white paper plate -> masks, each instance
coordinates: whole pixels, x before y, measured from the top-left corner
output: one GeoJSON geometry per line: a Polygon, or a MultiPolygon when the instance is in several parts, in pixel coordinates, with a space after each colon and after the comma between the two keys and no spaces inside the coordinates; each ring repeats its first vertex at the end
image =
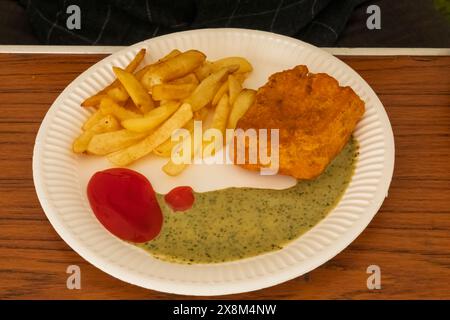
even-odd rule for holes
{"type": "MultiPolygon", "coordinates": [[[[287,37],[265,32],[239,29],[206,29],[171,34],[148,40],[129,47],[108,57],[91,67],[71,83],[56,100],[49,110],[41,126],[36,139],[33,158],[33,172],[35,187],[41,204],[48,218],[60,236],[80,255],[95,266],[115,277],[138,286],[165,292],[192,295],[217,295],[237,293],[260,289],[292,279],[312,270],[332,258],[352,242],[364,229],[379,209],[387,193],[392,176],[394,161],[394,144],[392,130],[384,108],[374,92],[358,74],[340,60],[321,50],[303,42],[287,37]],[[175,48],[185,50],[194,48],[205,52],[210,60],[228,56],[243,56],[249,59],[254,67],[254,71],[246,83],[246,87],[257,88],[265,83],[270,74],[304,63],[313,72],[325,72],[338,79],[341,85],[350,85],[366,104],[366,111],[354,134],[360,145],[360,156],[353,179],[339,204],[330,214],[311,230],[281,250],[250,258],[228,263],[204,265],[186,265],[169,263],[158,260],[143,251],[112,236],[96,219],[89,206],[85,192],[88,179],[94,172],[111,166],[105,159],[77,156],[71,152],[72,141],[80,132],[81,125],[92,111],[80,107],[81,101],[113,80],[112,66],[125,66],[140,48],[147,48],[150,57],[146,62],[154,61],[175,48]]],[[[171,179],[160,172],[161,160],[146,158],[132,167],[148,177],[158,192],[165,192],[173,186],[190,184],[200,191],[233,185],[249,185],[255,176],[240,168],[204,167],[189,168],[181,177],[171,179]]],[[[292,180],[284,176],[267,180],[258,180],[256,186],[270,185],[281,188],[292,184],[292,180]]]]}

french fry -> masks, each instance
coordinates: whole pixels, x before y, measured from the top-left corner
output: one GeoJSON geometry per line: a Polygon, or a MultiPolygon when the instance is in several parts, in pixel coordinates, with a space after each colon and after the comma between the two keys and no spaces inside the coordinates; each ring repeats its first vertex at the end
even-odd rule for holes
{"type": "MultiPolygon", "coordinates": [[[[153,153],[161,157],[170,157],[171,155],[171,151],[173,147],[176,144],[169,137],[166,141],[154,149],[153,153]]],[[[194,128],[194,119],[191,119],[183,128],[188,130],[192,135],[194,128]]],[[[194,113],[194,118],[195,118],[195,114],[194,113]]],[[[203,109],[201,110],[205,110],[207,109],[203,109]]],[[[198,119],[196,119],[196,120],[200,120],[198,119]]]]}
{"type": "MultiPolygon", "coordinates": [[[[189,130],[190,133],[193,134],[194,128],[194,120],[201,121],[202,121],[207,117],[208,113],[209,113],[207,108],[203,108],[193,113],[193,119],[188,122],[183,128],[189,130]]],[[[171,151],[175,143],[171,141],[171,137],[162,144],[156,148],[155,147],[154,153],[159,156],[164,157],[170,157],[171,155],[171,151]]]]}
{"type": "Polygon", "coordinates": [[[103,99],[106,95],[106,92],[102,93],[99,93],[85,99],[81,104],[81,106],[86,107],[96,107],[100,104],[102,97],[103,99]]]}
{"type": "MultiPolygon", "coordinates": [[[[179,143],[170,141],[174,130],[185,127],[193,138],[194,120],[204,120],[213,110],[210,127],[219,130],[224,133],[226,128],[235,128],[238,121],[255,101],[255,90],[242,89],[242,84],[253,69],[249,61],[242,57],[227,57],[213,62],[206,61],[206,57],[202,52],[195,50],[181,52],[175,49],[159,60],[138,69],[145,56],[145,49],[141,49],[125,69],[113,67],[117,79],[96,94],[83,101],[82,105],[86,107],[98,107],[97,111],[91,115],[82,127],[84,131],[73,143],[73,151],[77,153],[85,152],[96,155],[105,155],[116,166],[125,166],[151,153],[170,158],[174,147],[179,143]]],[[[176,164],[170,159],[161,169],[167,174],[172,176],[179,175],[189,164],[176,164]]],[[[191,143],[192,157],[195,157],[196,151],[193,143],[191,143]]],[[[202,142],[204,148],[207,141],[202,142]]]]}
{"type": "Polygon", "coordinates": [[[217,105],[214,113],[213,116],[211,127],[220,130],[224,136],[224,134],[227,126],[228,119],[230,112],[230,107],[229,98],[227,94],[224,94],[217,105]]]}
{"type": "Polygon", "coordinates": [[[143,60],[145,58],[146,50],[145,48],[141,49],[127,66],[126,65],[125,71],[131,73],[133,73],[137,68],[143,60]]]}
{"type": "Polygon", "coordinates": [[[118,120],[123,121],[127,119],[138,118],[143,116],[127,109],[117,104],[115,101],[108,97],[106,97],[101,100],[100,107],[101,112],[105,115],[114,115],[118,120]]]}
{"type": "Polygon", "coordinates": [[[204,107],[211,102],[218,89],[220,88],[222,82],[228,74],[233,72],[237,70],[238,66],[236,65],[226,67],[212,74],[203,80],[197,87],[190,96],[184,101],[191,105],[194,112],[204,107]]]}
{"type": "Polygon", "coordinates": [[[91,128],[97,123],[105,116],[101,111],[102,110],[95,110],[97,111],[93,113],[83,125],[82,128],[83,130],[87,130],[91,128]]]}
{"type": "Polygon", "coordinates": [[[210,111],[206,108],[202,108],[202,109],[195,111],[194,114],[193,119],[198,121],[202,121],[205,120],[209,112],[210,111]]]}
{"type": "Polygon", "coordinates": [[[178,175],[187,168],[188,164],[183,163],[177,164],[175,164],[170,158],[167,163],[162,167],[162,170],[168,175],[172,176],[176,176],[178,175]]]}
{"type": "Polygon", "coordinates": [[[142,133],[132,132],[125,129],[109,132],[94,135],[90,141],[87,147],[87,151],[92,154],[97,155],[104,155],[120,150],[136,143],[148,136],[148,133],[142,133]]]}
{"type": "Polygon", "coordinates": [[[232,65],[237,65],[240,67],[234,72],[239,73],[244,73],[251,72],[253,69],[252,65],[250,64],[248,60],[242,57],[228,57],[212,62],[211,67],[213,72],[216,72],[221,69],[232,65]]]}
{"type": "Polygon", "coordinates": [[[138,143],[121,150],[109,155],[108,158],[112,163],[118,166],[125,166],[141,158],[150,153],[158,146],[163,143],[170,137],[173,131],[184,126],[193,116],[192,108],[190,104],[184,103],[171,117],[150,135],[138,143]]]}
{"type": "Polygon", "coordinates": [[[82,133],[74,142],[72,148],[75,153],[81,153],[85,152],[87,148],[90,141],[95,134],[117,130],[120,128],[120,125],[116,119],[111,115],[108,115],[103,117],[103,118],[90,128],[82,133]]]}
{"type": "Polygon", "coordinates": [[[144,117],[128,119],[123,121],[121,123],[124,128],[134,132],[147,132],[157,127],[172,115],[176,111],[180,104],[180,102],[176,101],[170,101],[159,107],[154,109],[145,115],[144,117]]]}
{"type": "Polygon", "coordinates": [[[236,99],[231,109],[227,125],[227,129],[235,129],[238,121],[246,112],[250,106],[254,103],[256,92],[255,90],[247,89],[243,89],[236,99]]]}
{"type": "Polygon", "coordinates": [[[141,110],[138,109],[131,98],[129,98],[126,102],[123,107],[128,110],[129,110],[138,114],[142,114],[141,110]]]}
{"type": "Polygon", "coordinates": [[[168,53],[167,55],[160,59],[156,62],[145,66],[134,74],[137,80],[138,79],[140,82],[142,79],[142,78],[147,71],[153,68],[159,63],[165,61],[178,55],[182,52],[177,49],[175,49],[168,53]]]}
{"type": "MultiPolygon", "coordinates": [[[[170,141],[171,145],[170,150],[166,150],[168,153],[167,157],[171,158],[167,161],[167,162],[162,168],[163,172],[164,172],[168,175],[172,176],[176,176],[182,173],[188,166],[189,165],[185,163],[181,163],[177,164],[173,162],[171,157],[172,155],[172,149],[180,142],[174,142],[170,141]]],[[[184,128],[188,130],[189,130],[190,140],[191,156],[191,160],[195,155],[195,150],[193,141],[194,127],[194,120],[191,120],[184,128]]],[[[186,139],[181,143],[187,143],[186,139]]],[[[184,147],[189,147],[185,145],[184,147]]],[[[207,109],[202,109],[205,110],[207,109]]]]}
{"type": "Polygon", "coordinates": [[[170,84],[193,84],[198,85],[199,81],[194,73],[189,73],[189,74],[183,77],[175,79],[167,83],[170,84]]]}
{"type": "MultiPolygon", "coordinates": [[[[194,148],[193,138],[194,130],[194,120],[203,121],[207,117],[208,113],[208,108],[202,108],[194,113],[194,118],[183,127],[188,130],[191,136],[191,159],[201,150],[194,148]]],[[[167,174],[171,176],[177,176],[188,167],[188,164],[180,163],[182,164],[175,164],[170,158],[167,162],[161,169],[167,174]]],[[[154,152],[157,155],[164,157],[171,158],[173,148],[178,142],[172,142],[170,138],[155,149],[154,152]]]]}
{"type": "Polygon", "coordinates": [[[159,84],[170,81],[174,79],[182,77],[190,73],[197,68],[202,64],[206,57],[202,52],[195,50],[189,50],[178,55],[172,58],[157,64],[154,69],[152,68],[146,72],[142,78],[142,83],[147,90],[150,90],[153,85],[159,84]]]}
{"type": "MultiPolygon", "coordinates": [[[[112,82],[112,83],[96,94],[90,97],[89,97],[81,103],[81,106],[86,107],[90,107],[99,105],[100,101],[109,90],[114,88],[120,85],[120,83],[117,79],[112,82]]],[[[141,49],[127,66],[125,69],[126,71],[131,73],[135,71],[144,58],[146,53],[146,49],[141,49]]]]}
{"type": "Polygon", "coordinates": [[[177,49],[174,49],[166,55],[157,61],[159,62],[157,63],[162,62],[163,62],[175,57],[181,54],[182,53],[181,51],[177,49]]]}
{"type": "MultiPolygon", "coordinates": [[[[200,152],[199,145],[196,150],[193,142],[194,128],[194,120],[204,120],[208,114],[208,110],[205,108],[203,108],[194,113],[194,118],[183,127],[188,130],[190,135],[191,143],[191,160],[194,156],[200,152]]],[[[161,169],[167,174],[171,176],[176,176],[182,173],[189,165],[184,163],[177,164],[172,161],[172,159],[169,159],[167,163],[161,169]]],[[[172,142],[170,138],[169,140],[159,146],[163,148],[163,156],[171,158],[172,154],[172,149],[180,142],[172,142]]],[[[206,145],[203,140],[203,145],[206,145]]]]}
{"type": "Polygon", "coordinates": [[[228,80],[226,80],[221,86],[216,93],[211,103],[212,106],[216,106],[222,97],[229,89],[229,87],[228,80]]]}
{"type": "MultiPolygon", "coordinates": [[[[224,94],[217,105],[214,112],[210,128],[219,130],[222,134],[225,138],[225,131],[231,107],[230,107],[228,94],[224,94]]],[[[223,146],[216,148],[215,142],[211,141],[203,140],[203,149],[207,154],[207,156],[204,152],[203,157],[213,155],[220,150],[223,146]],[[211,144],[215,147],[212,149],[206,148],[211,144]]]]}
{"type": "Polygon", "coordinates": [[[115,101],[119,103],[121,102],[125,102],[129,97],[129,95],[125,88],[122,86],[119,85],[115,87],[108,90],[107,92],[107,96],[111,98],[115,101]]]}
{"type": "Polygon", "coordinates": [[[237,97],[242,90],[242,86],[240,82],[234,75],[235,74],[230,74],[228,78],[228,82],[229,88],[228,87],[229,97],[229,101],[230,105],[233,105],[234,102],[237,97]]]}
{"type": "Polygon", "coordinates": [[[233,76],[240,82],[241,86],[245,81],[249,74],[250,73],[234,73],[233,76]]]}
{"type": "Polygon", "coordinates": [[[163,143],[154,149],[153,152],[156,155],[161,157],[170,158],[171,154],[171,151],[174,145],[174,144],[171,140],[171,138],[169,138],[163,143]]]}
{"type": "Polygon", "coordinates": [[[154,68],[157,63],[153,63],[145,66],[134,74],[135,78],[141,82],[142,85],[142,79],[145,73],[154,68]]]}
{"type": "Polygon", "coordinates": [[[142,113],[146,113],[154,108],[154,102],[150,96],[138,80],[134,76],[134,75],[114,66],[113,70],[119,80],[135,104],[142,113]]]}
{"type": "Polygon", "coordinates": [[[197,85],[195,84],[160,84],[152,87],[152,95],[153,99],[157,101],[164,100],[178,100],[186,98],[190,95],[197,85]]]}
{"type": "Polygon", "coordinates": [[[201,81],[213,73],[212,67],[212,63],[209,61],[205,61],[202,65],[195,70],[194,69],[194,73],[199,81],[201,81]]]}

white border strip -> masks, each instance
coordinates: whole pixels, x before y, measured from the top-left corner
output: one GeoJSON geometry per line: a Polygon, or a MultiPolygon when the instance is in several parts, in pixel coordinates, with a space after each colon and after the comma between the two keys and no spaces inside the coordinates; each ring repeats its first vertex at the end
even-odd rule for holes
{"type": "MultiPolygon", "coordinates": [[[[36,54],[110,54],[118,51],[124,48],[124,46],[62,46],[40,45],[0,45],[0,53],[36,54]]],[[[335,48],[323,47],[322,49],[333,55],[352,56],[450,56],[450,48],[335,48]]]]}
{"type": "Polygon", "coordinates": [[[344,55],[353,56],[357,55],[362,56],[368,55],[367,56],[450,56],[450,48],[321,48],[323,49],[331,54],[336,55],[344,55]]]}

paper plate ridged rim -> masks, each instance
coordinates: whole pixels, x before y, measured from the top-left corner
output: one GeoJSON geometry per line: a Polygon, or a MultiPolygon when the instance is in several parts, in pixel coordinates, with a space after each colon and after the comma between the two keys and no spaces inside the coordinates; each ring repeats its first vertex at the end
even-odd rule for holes
{"type": "Polygon", "coordinates": [[[49,220],[63,240],[85,259],[105,272],[124,281],[143,287],[165,292],[192,295],[219,295],[245,292],[264,288],[295,278],[308,272],[332,258],[352,242],[364,229],[379,209],[387,193],[392,176],[394,163],[394,140],[388,117],[379,99],[366,82],[353,70],[343,62],[320,49],[295,39],[266,32],[241,29],[203,29],[171,34],[144,41],[113,54],[94,65],[73,81],[54,102],[42,123],[36,139],[33,157],[33,176],[38,198],[49,220]],[[80,127],[91,111],[80,108],[80,102],[106,85],[113,79],[112,65],[125,66],[139,49],[146,47],[153,58],[158,58],[175,48],[182,50],[194,48],[204,51],[208,56],[244,55],[258,68],[258,64],[276,62],[290,64],[306,64],[312,72],[326,72],[333,76],[343,85],[350,85],[366,104],[366,112],[354,134],[360,145],[360,155],[352,181],[338,205],[330,214],[311,230],[281,250],[250,258],[227,263],[204,265],[185,265],[168,263],[153,258],[143,251],[112,236],[96,221],[86,200],[85,191],[81,188],[77,172],[79,168],[78,159],[70,150],[71,142],[80,132],[80,127]]]}

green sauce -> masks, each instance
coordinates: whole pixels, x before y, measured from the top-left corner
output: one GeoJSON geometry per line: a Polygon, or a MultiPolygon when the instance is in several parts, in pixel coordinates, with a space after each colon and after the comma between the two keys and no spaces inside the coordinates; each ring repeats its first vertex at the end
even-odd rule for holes
{"type": "Polygon", "coordinates": [[[333,161],[322,175],[313,181],[300,181],[290,189],[278,190],[247,188],[232,188],[195,194],[195,204],[190,210],[183,212],[173,212],[166,204],[162,195],[158,195],[158,200],[164,215],[164,223],[160,235],[152,241],[138,245],[156,257],[168,261],[182,263],[215,263],[236,260],[280,249],[291,241],[297,238],[310,229],[326,216],[338,202],[349,184],[354,170],[358,147],[357,142],[352,138],[343,150],[333,161]]]}

